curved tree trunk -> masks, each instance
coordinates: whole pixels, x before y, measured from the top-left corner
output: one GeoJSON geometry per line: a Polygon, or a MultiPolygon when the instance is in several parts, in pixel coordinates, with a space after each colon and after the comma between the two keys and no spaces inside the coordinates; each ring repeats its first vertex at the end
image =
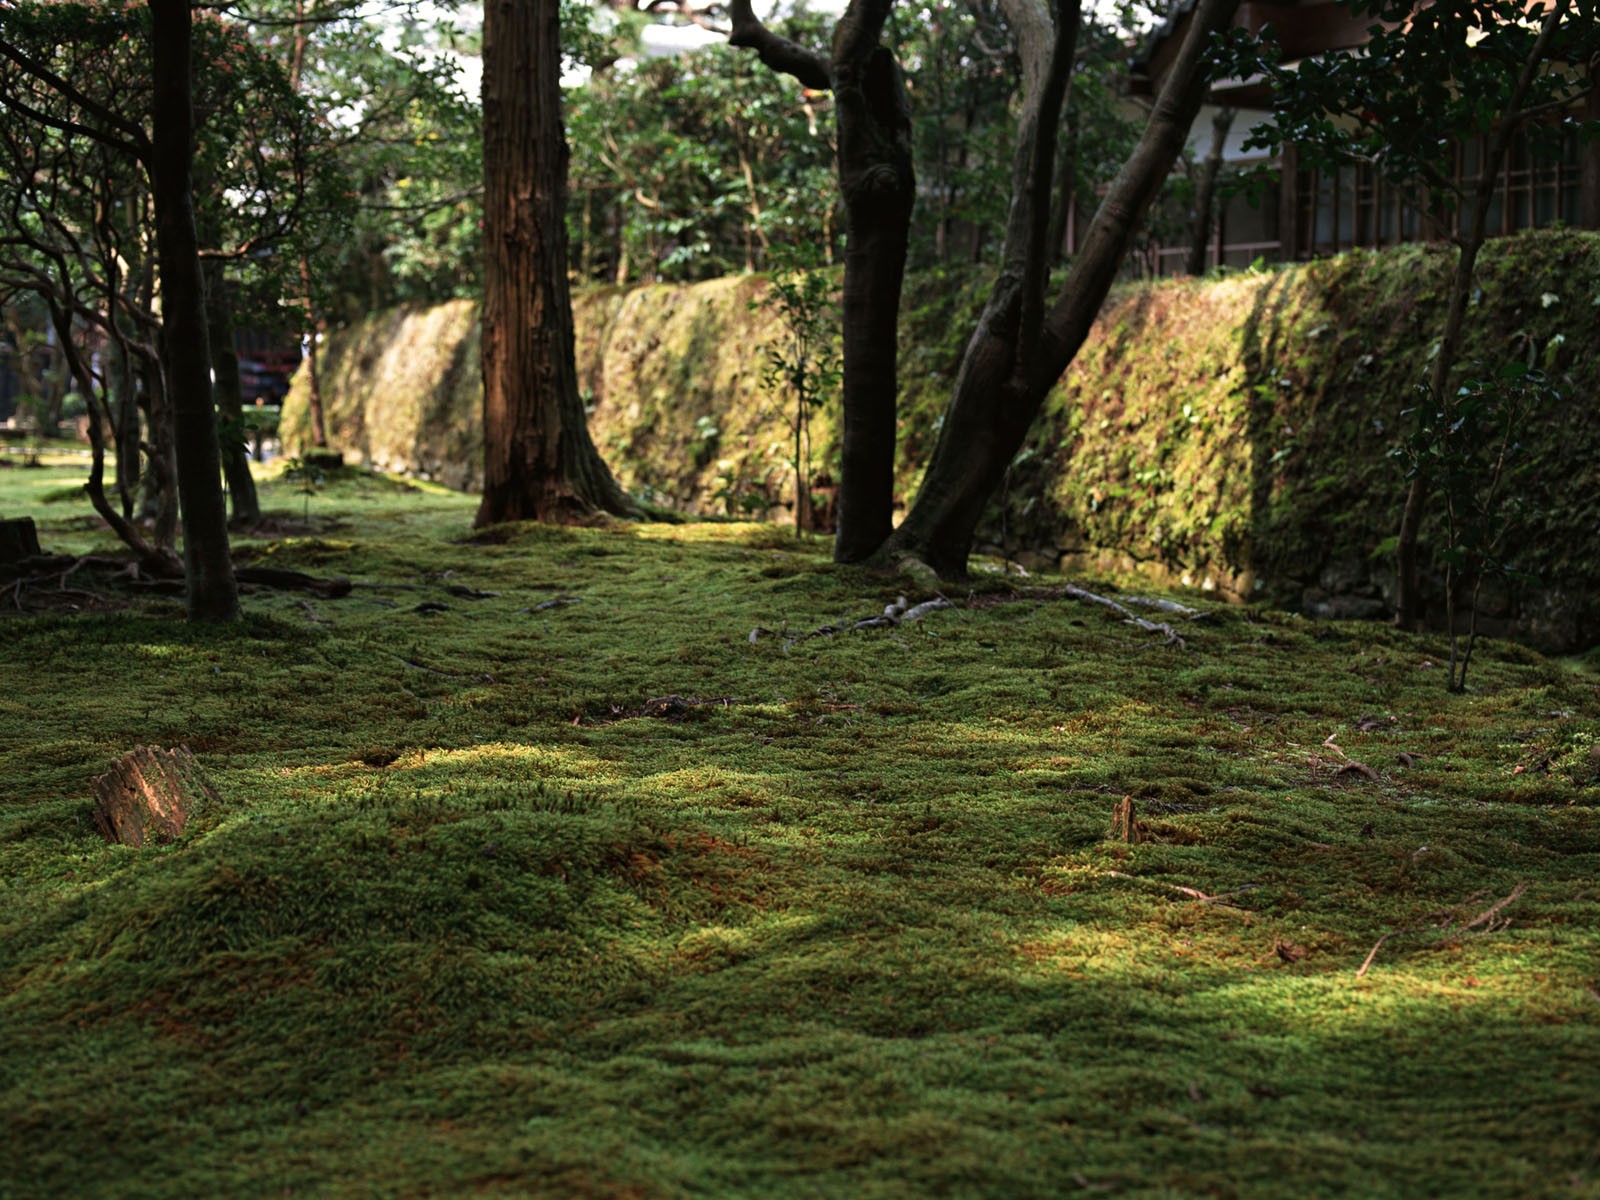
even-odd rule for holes
{"type": "MultiPolygon", "coordinates": [[[[1028,314],[1039,278],[1016,273],[1042,270],[1043,253],[1013,253],[1020,214],[1015,213],[1007,234],[1006,265],[965,354],[936,448],[911,511],[877,556],[881,560],[920,558],[944,578],[964,576],[973,534],[985,508],[1043,402],[1085,340],[1144,215],[1179,154],[1206,92],[1208,69],[1204,51],[1212,33],[1227,26],[1240,0],[1200,0],[1139,144],[1109,188],[1053,308],[1035,324],[1028,314]]],[[[1031,181],[1013,195],[1047,194],[1050,181],[1042,146],[1019,145],[1014,180],[1022,180],[1024,159],[1036,162],[1031,181]]],[[[1057,125],[1024,120],[1018,132],[1021,140],[1055,139],[1057,125]]],[[[1037,212],[1027,215],[1035,232],[1024,245],[1040,246],[1047,233],[1037,212]]]]}
{"type": "Polygon", "coordinates": [[[239,616],[238,598],[229,549],[226,510],[223,497],[202,281],[192,200],[192,156],[194,136],[191,82],[191,13],[188,0],[148,0],[152,16],[153,136],[148,166],[157,219],[157,247],[162,290],[163,338],[172,413],[178,490],[182,518],[187,610],[191,620],[230,621],[239,616]]]}
{"type": "Polygon", "coordinates": [[[634,510],[598,454],[589,435],[576,373],[565,220],[568,151],[561,119],[559,0],[491,0],[485,5],[483,54],[485,272],[482,347],[484,386],[485,487],[476,525],[523,519],[564,522],[601,510],[626,515],[634,510]]]}

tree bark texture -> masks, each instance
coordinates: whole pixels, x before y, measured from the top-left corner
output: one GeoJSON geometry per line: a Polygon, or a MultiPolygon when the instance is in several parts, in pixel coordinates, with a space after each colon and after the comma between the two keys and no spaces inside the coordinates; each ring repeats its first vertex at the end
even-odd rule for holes
{"type": "Polygon", "coordinates": [[[565,222],[568,150],[561,118],[559,0],[490,0],[485,4],[483,97],[485,270],[482,351],[484,386],[485,487],[475,523],[479,526],[512,520],[571,521],[601,510],[625,515],[633,509],[592,444],[577,382],[565,222]]]}
{"type": "Polygon", "coordinates": [[[232,621],[240,614],[231,561],[212,390],[203,285],[192,201],[194,122],[192,102],[192,30],[189,0],[150,0],[153,57],[152,138],[148,167],[156,214],[157,250],[162,290],[163,340],[170,396],[186,576],[186,605],[191,621],[232,621]]]}
{"type": "Polygon", "coordinates": [[[142,745],[117,761],[109,772],[93,779],[96,826],[107,841],[138,847],[151,842],[168,842],[181,835],[192,813],[204,804],[220,798],[185,745],[171,750],[142,745]]]}
{"type": "Polygon", "coordinates": [[[863,55],[834,62],[838,142],[838,170],[846,211],[846,252],[842,295],[843,373],[841,469],[834,556],[840,562],[861,561],[875,552],[892,531],[897,397],[898,316],[915,194],[909,107],[899,66],[889,50],[876,43],[876,34],[863,55]]]}
{"type": "MultiPolygon", "coordinates": [[[[1200,0],[1138,145],[1113,182],[1074,259],[1060,295],[1031,337],[1025,310],[1032,299],[1022,278],[1010,269],[1012,234],[1008,228],[1007,264],[965,353],[941,432],[918,495],[904,522],[879,552],[879,559],[919,558],[943,577],[962,577],[976,525],[1043,402],[1087,337],[1140,223],[1182,148],[1208,87],[1205,47],[1213,33],[1227,26],[1240,0],[1200,0]]],[[[1019,144],[1018,168],[1026,158],[1036,164],[1028,192],[1049,190],[1049,158],[1019,144]]],[[[1018,133],[1028,138],[1056,138],[1057,126],[1023,120],[1018,133]]],[[[1033,229],[1037,214],[1013,214],[1013,227],[1026,216],[1033,229]]]]}

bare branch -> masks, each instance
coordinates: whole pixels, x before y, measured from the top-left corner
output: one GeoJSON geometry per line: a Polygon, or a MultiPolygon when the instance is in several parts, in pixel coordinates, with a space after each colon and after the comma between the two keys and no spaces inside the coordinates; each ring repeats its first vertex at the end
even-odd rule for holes
{"type": "MultiPolygon", "coordinates": [[[[763,63],[771,69],[792,76],[808,88],[825,91],[832,89],[832,73],[829,61],[821,55],[769,30],[754,14],[750,0],[733,0],[730,7],[731,27],[729,46],[753,49],[763,63]]],[[[875,0],[886,7],[889,0],[875,0]]]]}
{"type": "Polygon", "coordinates": [[[8,94],[0,95],[0,102],[33,120],[65,132],[80,133],[140,158],[149,150],[149,140],[141,126],[92,99],[67,80],[10,43],[0,39],[0,56],[10,61],[27,74],[43,83],[67,101],[102,122],[105,128],[97,128],[49,117],[8,94]]]}

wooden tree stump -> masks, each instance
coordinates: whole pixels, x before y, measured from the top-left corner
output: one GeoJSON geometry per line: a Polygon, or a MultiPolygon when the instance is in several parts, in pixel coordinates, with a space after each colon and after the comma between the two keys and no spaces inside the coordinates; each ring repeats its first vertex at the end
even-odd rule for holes
{"type": "Polygon", "coordinates": [[[1145,841],[1148,833],[1148,827],[1137,818],[1135,806],[1132,796],[1127,794],[1114,806],[1112,820],[1111,837],[1115,840],[1137,845],[1145,841]]]}
{"type": "Polygon", "coordinates": [[[0,564],[14,563],[26,558],[39,556],[41,552],[34,520],[28,517],[22,518],[0,519],[0,564]]]}
{"type": "Polygon", "coordinates": [[[110,772],[95,778],[92,785],[96,796],[95,817],[97,827],[107,840],[137,847],[150,842],[162,843],[171,841],[181,834],[191,814],[206,802],[215,802],[220,798],[185,745],[171,750],[142,745],[117,761],[110,772]]]}

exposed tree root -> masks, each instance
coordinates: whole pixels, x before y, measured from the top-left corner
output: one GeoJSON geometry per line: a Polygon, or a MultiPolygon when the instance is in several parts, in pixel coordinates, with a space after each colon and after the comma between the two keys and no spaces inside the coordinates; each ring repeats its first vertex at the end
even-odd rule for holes
{"type": "MultiPolygon", "coordinates": [[[[841,621],[821,626],[809,632],[789,637],[782,643],[785,651],[797,643],[813,638],[868,629],[894,627],[917,621],[931,612],[956,607],[951,601],[941,595],[910,607],[905,597],[901,596],[894,602],[886,606],[882,612],[855,619],[847,618],[841,621]]],[[[755,645],[763,636],[782,636],[780,632],[758,626],[751,631],[747,641],[755,645]]]]}
{"type": "Polygon", "coordinates": [[[1453,929],[1457,936],[1464,936],[1475,930],[1474,936],[1481,936],[1504,929],[1510,922],[1509,918],[1500,917],[1501,912],[1527,891],[1527,882],[1520,882],[1511,892],[1471,918],[1457,925],[1463,908],[1486,893],[1480,891],[1453,908],[1430,914],[1425,924],[1395,929],[1381,936],[1371,949],[1356,974],[1357,979],[1365,976],[1384,945],[1392,939],[1404,936],[1435,933],[1440,935],[1440,942],[1449,940],[1453,929]]]}
{"type": "MultiPolygon", "coordinates": [[[[184,581],[181,574],[175,577],[163,570],[152,571],[147,562],[104,555],[44,555],[28,556],[0,569],[0,607],[25,612],[87,607],[101,609],[127,604],[129,594],[183,595],[184,581]],[[89,586],[68,588],[68,582],[80,574],[89,586]]],[[[342,578],[320,579],[298,571],[270,567],[240,566],[235,569],[236,580],[241,584],[291,591],[301,591],[323,599],[341,598],[351,592],[351,581],[342,578]]]]}
{"type": "MultiPolygon", "coordinates": [[[[1186,648],[1186,642],[1169,624],[1150,621],[1135,614],[1122,603],[1090,592],[1071,584],[1062,584],[1056,591],[1065,597],[1106,607],[1122,615],[1124,622],[1149,633],[1160,634],[1163,639],[1160,645],[1175,645],[1182,649],[1186,648]]],[[[1173,602],[1156,598],[1132,597],[1129,602],[1167,612],[1184,615],[1192,621],[1202,614],[1173,602]]]]}

